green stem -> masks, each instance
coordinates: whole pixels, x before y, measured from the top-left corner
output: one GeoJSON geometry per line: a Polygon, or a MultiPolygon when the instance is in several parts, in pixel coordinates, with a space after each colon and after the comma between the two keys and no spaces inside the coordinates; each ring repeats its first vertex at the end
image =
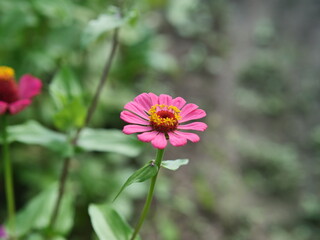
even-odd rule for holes
{"type": "Polygon", "coordinates": [[[9,152],[8,136],[7,131],[7,116],[3,114],[2,119],[1,128],[3,140],[2,150],[4,165],[5,184],[6,194],[7,206],[8,212],[9,228],[12,235],[14,235],[15,227],[15,204],[13,187],[12,172],[10,157],[9,152]]]}
{"type": "MultiPolygon", "coordinates": [[[[96,91],[89,107],[86,115],[85,122],[82,127],[78,129],[75,135],[71,140],[71,145],[76,146],[81,133],[83,131],[84,127],[88,126],[92,118],[95,111],[102,92],[103,87],[108,79],[109,74],[116,52],[118,45],[118,38],[119,30],[117,27],[113,32],[112,45],[101,77],[97,87],[96,91]]],[[[59,186],[59,190],[57,198],[54,203],[54,207],[48,227],[48,232],[53,231],[59,212],[61,205],[62,200],[65,190],[67,179],[68,177],[71,158],[69,157],[65,157],[62,170],[60,174],[59,186]]]]}
{"type": "Polygon", "coordinates": [[[161,165],[162,160],[164,153],[164,149],[158,149],[155,164],[156,164],[158,168],[158,172],[157,173],[151,180],[149,191],[147,196],[146,201],[139,219],[138,223],[130,240],[134,240],[137,235],[139,232],[143,224],[148,212],[150,208],[153,197],[155,186],[157,178],[161,165]]]}

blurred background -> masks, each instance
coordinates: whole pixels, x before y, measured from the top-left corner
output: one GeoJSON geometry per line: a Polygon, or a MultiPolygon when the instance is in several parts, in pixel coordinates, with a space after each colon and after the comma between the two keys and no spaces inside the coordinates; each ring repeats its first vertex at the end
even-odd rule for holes
{"type": "MultiPolygon", "coordinates": [[[[109,129],[121,129],[125,124],[118,118],[124,104],[143,92],[165,93],[175,96],[180,96],[206,110],[208,115],[204,120],[209,126],[207,131],[200,134],[202,142],[195,144],[189,143],[181,148],[167,147],[165,159],[189,158],[191,162],[174,173],[163,169],[158,182],[156,196],[152,210],[142,230],[142,239],[155,240],[317,240],[320,235],[320,116],[319,112],[320,90],[319,78],[320,50],[320,2],[316,0],[145,0],[137,2],[125,1],[123,11],[131,11],[131,21],[120,29],[120,43],[111,74],[90,127],[109,129]]],[[[37,97],[34,106],[10,119],[11,124],[20,124],[29,119],[34,119],[51,129],[58,131],[58,124],[54,122],[55,107],[49,93],[49,85],[61,68],[68,67],[82,86],[86,99],[90,99],[101,75],[111,43],[111,32],[99,33],[99,16],[106,13],[115,2],[98,0],[69,1],[57,0],[0,0],[0,64],[14,67],[18,79],[23,73],[31,73],[45,81],[43,95],[37,97]],[[92,26],[92,19],[96,19],[97,31],[92,26]]],[[[73,221],[65,239],[78,240],[95,239],[87,211],[88,204],[109,202],[127,177],[146,162],[153,158],[155,151],[150,144],[138,144],[140,150],[132,154],[102,153],[95,152],[79,154],[72,163],[69,190],[75,195],[73,221]]],[[[15,143],[11,147],[14,164],[17,201],[17,208],[22,209],[27,201],[56,182],[63,160],[53,152],[38,146],[15,143]]],[[[144,202],[147,183],[131,185],[116,202],[117,209],[134,225],[144,202]]],[[[0,196],[0,217],[1,223],[5,216],[3,185],[1,179],[0,196]]]]}

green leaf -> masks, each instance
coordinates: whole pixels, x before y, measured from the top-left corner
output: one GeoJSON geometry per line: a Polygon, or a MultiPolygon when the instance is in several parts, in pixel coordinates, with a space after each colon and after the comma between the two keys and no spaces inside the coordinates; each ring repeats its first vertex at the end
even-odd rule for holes
{"type": "Polygon", "coordinates": [[[66,67],[62,67],[55,75],[52,82],[49,87],[49,89],[50,93],[53,98],[56,105],[57,105],[58,109],[60,109],[71,100],[73,100],[76,98],[81,98],[82,96],[82,90],[78,81],[73,72],[70,68],[66,67]]]}
{"type": "MultiPolygon", "coordinates": [[[[23,240],[44,240],[43,235],[41,234],[34,233],[36,234],[28,234],[27,238],[23,240]]],[[[66,240],[66,239],[60,236],[56,236],[58,237],[51,237],[50,240],[66,240]]]]}
{"type": "MultiPolygon", "coordinates": [[[[28,144],[32,144],[39,145],[60,153],[64,155],[69,153],[71,146],[67,142],[67,137],[63,134],[53,131],[44,127],[36,121],[29,121],[23,124],[11,126],[8,127],[8,142],[14,142],[14,141],[23,143],[28,144]]],[[[1,141],[2,143],[2,139],[0,139],[1,141]]]]}
{"type": "Polygon", "coordinates": [[[90,21],[84,31],[82,38],[82,46],[86,46],[97,40],[101,35],[109,31],[119,27],[124,23],[123,19],[121,19],[120,14],[118,8],[114,7],[111,7],[106,14],[102,14],[96,19],[90,21]]]}
{"type": "Polygon", "coordinates": [[[189,160],[187,159],[177,159],[175,160],[168,160],[162,161],[161,166],[170,170],[173,170],[174,171],[180,168],[181,166],[186,165],[188,164],[189,160]]]}
{"type": "Polygon", "coordinates": [[[54,123],[57,128],[62,130],[66,130],[71,129],[75,127],[79,128],[83,125],[86,114],[86,109],[82,102],[78,99],[75,99],[66,103],[64,107],[54,115],[54,123]]]}
{"type": "Polygon", "coordinates": [[[128,240],[132,234],[132,230],[130,227],[113,208],[111,205],[99,205],[91,204],[89,207],[89,213],[91,221],[93,227],[95,232],[100,240],[128,240]]]}
{"type": "Polygon", "coordinates": [[[116,196],[113,201],[115,201],[125,188],[132,184],[136,182],[143,182],[151,178],[156,175],[158,171],[158,167],[155,165],[154,161],[148,161],[150,162],[146,164],[141,168],[133,173],[127,180],[121,188],[120,190],[116,196]]]}
{"type": "Polygon", "coordinates": [[[134,9],[126,12],[124,17],[122,17],[118,8],[112,5],[107,11],[107,13],[99,15],[97,18],[90,21],[84,30],[81,41],[83,47],[85,47],[96,41],[98,39],[104,34],[110,31],[120,27],[125,24],[135,25],[139,17],[138,11],[134,9]]]}
{"type": "MultiPolygon", "coordinates": [[[[47,228],[50,220],[51,215],[57,195],[58,189],[56,185],[42,192],[34,198],[30,200],[24,208],[17,214],[16,221],[16,232],[18,236],[22,236],[32,230],[43,230],[47,228]]],[[[74,211],[74,197],[71,190],[66,192],[62,201],[60,210],[57,219],[55,227],[55,232],[64,235],[69,232],[73,225],[74,211]]]]}
{"type": "Polygon", "coordinates": [[[134,157],[138,155],[142,150],[142,146],[140,142],[135,138],[124,134],[119,130],[114,129],[110,130],[100,129],[94,129],[86,128],[81,132],[80,137],[78,142],[78,146],[88,151],[93,151],[110,152],[119,153],[130,157],[134,157]]]}
{"type": "Polygon", "coordinates": [[[56,127],[62,130],[69,130],[73,128],[77,128],[83,125],[86,113],[86,108],[83,102],[83,93],[79,83],[73,72],[70,68],[66,67],[62,67],[55,76],[52,82],[49,87],[50,93],[56,105],[58,110],[54,117],[54,123],[56,127]]]}

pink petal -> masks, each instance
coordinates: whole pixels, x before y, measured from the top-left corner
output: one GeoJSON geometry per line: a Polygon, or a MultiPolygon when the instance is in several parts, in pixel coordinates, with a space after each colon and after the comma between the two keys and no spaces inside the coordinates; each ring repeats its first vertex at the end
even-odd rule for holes
{"type": "Polygon", "coordinates": [[[168,132],[169,138],[170,143],[174,146],[176,146],[176,147],[185,145],[187,143],[187,139],[185,137],[177,135],[176,134],[172,132],[168,132]]]}
{"type": "Polygon", "coordinates": [[[125,121],[129,123],[138,124],[146,125],[150,125],[149,121],[147,121],[132,113],[133,112],[126,111],[122,111],[120,115],[120,118],[125,121]]]}
{"type": "Polygon", "coordinates": [[[194,122],[192,123],[191,123],[183,125],[179,125],[178,128],[178,129],[185,130],[190,130],[205,131],[207,128],[207,124],[206,124],[202,122],[194,122]]]}
{"type": "Polygon", "coordinates": [[[6,102],[0,101],[0,114],[4,114],[6,111],[8,107],[8,104],[6,102]]]}
{"type": "Polygon", "coordinates": [[[150,132],[145,132],[141,134],[137,135],[138,139],[141,141],[145,142],[149,142],[151,141],[157,136],[158,132],[157,131],[154,131],[150,132]]]}
{"type": "Polygon", "coordinates": [[[170,106],[172,103],[172,97],[168,95],[164,94],[161,94],[159,97],[159,103],[160,105],[163,104],[170,106]]]}
{"type": "Polygon", "coordinates": [[[123,129],[123,133],[128,134],[136,133],[140,132],[144,132],[152,130],[152,127],[148,126],[134,125],[125,125],[123,129]]]}
{"type": "Polygon", "coordinates": [[[152,106],[158,104],[159,104],[159,97],[153,93],[148,93],[148,94],[150,97],[152,104],[152,106]]]}
{"type": "Polygon", "coordinates": [[[179,136],[184,137],[192,142],[198,142],[200,141],[200,137],[197,134],[185,132],[177,131],[173,132],[179,136]]]}
{"type": "Polygon", "coordinates": [[[9,104],[9,112],[12,114],[16,114],[24,109],[31,104],[32,101],[29,99],[21,99],[23,100],[19,100],[13,103],[9,104]]]}
{"type": "Polygon", "coordinates": [[[200,109],[196,109],[185,116],[180,120],[179,119],[179,123],[188,122],[186,121],[194,120],[202,118],[206,116],[206,112],[204,110],[200,109]]]}
{"type": "Polygon", "coordinates": [[[182,109],[180,115],[182,118],[191,112],[198,108],[198,106],[192,103],[188,104],[186,104],[182,109]]]}
{"type": "Polygon", "coordinates": [[[124,106],[124,110],[125,109],[134,113],[142,118],[144,118],[146,120],[150,119],[149,118],[149,117],[144,110],[144,108],[139,104],[135,102],[132,101],[128,103],[124,106]]]}
{"type": "Polygon", "coordinates": [[[186,103],[186,102],[183,98],[179,97],[178,97],[174,99],[173,98],[172,105],[178,107],[176,108],[182,109],[182,108],[186,103]]]}
{"type": "Polygon", "coordinates": [[[144,93],[143,93],[139,95],[133,100],[136,102],[140,105],[142,106],[145,111],[149,111],[152,105],[152,101],[149,95],[150,94],[144,93]]]}
{"type": "Polygon", "coordinates": [[[154,147],[160,149],[164,149],[167,145],[167,141],[164,133],[159,132],[158,134],[151,142],[154,147]]]}
{"type": "Polygon", "coordinates": [[[30,98],[34,96],[39,94],[41,92],[42,84],[41,80],[31,75],[27,74],[21,77],[19,84],[19,95],[21,99],[25,99],[30,98]]]}

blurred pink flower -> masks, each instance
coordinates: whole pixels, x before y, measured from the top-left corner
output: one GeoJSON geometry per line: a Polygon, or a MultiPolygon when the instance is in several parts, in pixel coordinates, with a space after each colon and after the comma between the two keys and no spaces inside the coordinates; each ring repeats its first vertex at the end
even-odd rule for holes
{"type": "Polygon", "coordinates": [[[6,238],[7,236],[7,234],[4,227],[2,226],[0,226],[0,238],[6,238]]]}
{"type": "Polygon", "coordinates": [[[173,99],[171,96],[164,94],[158,96],[152,93],[142,93],[135,98],[135,99],[124,106],[125,110],[121,112],[121,119],[132,124],[124,126],[123,131],[126,134],[141,133],[136,137],[143,142],[150,142],[155,148],[164,149],[167,145],[167,139],[174,146],[182,146],[186,144],[188,140],[194,142],[198,142],[200,139],[198,135],[194,133],[187,132],[184,130],[191,130],[202,131],[206,130],[207,126],[204,122],[196,122],[188,123],[190,121],[202,118],[206,116],[206,112],[198,107],[197,105],[190,103],[186,104],[186,102],[183,98],[179,97],[173,99]]]}
{"type": "Polygon", "coordinates": [[[37,78],[31,75],[27,74],[22,76],[18,85],[15,81],[14,76],[14,71],[12,68],[4,66],[0,66],[0,115],[7,113],[16,114],[24,109],[32,103],[31,98],[37,95],[41,92],[42,82],[37,78]]]}

